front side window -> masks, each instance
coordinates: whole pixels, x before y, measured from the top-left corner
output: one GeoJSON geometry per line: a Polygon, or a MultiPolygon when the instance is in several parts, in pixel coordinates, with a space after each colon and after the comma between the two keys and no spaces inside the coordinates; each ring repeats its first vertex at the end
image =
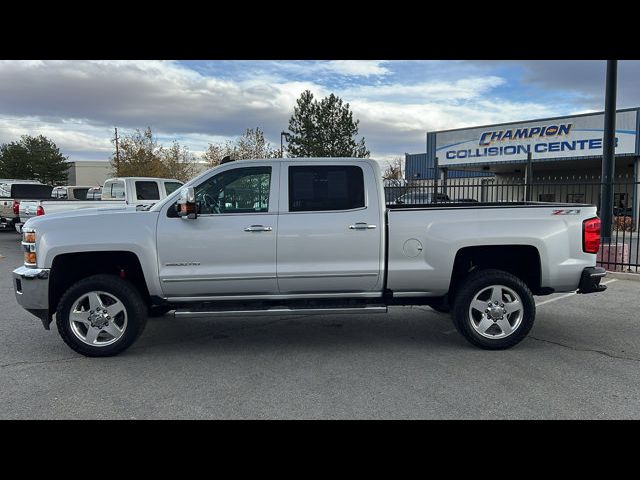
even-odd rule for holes
{"type": "Polygon", "coordinates": [[[160,198],[158,183],[154,181],[135,181],[136,195],[137,200],[159,200],[160,198]]]}
{"type": "Polygon", "coordinates": [[[249,167],[228,170],[210,178],[195,188],[195,195],[200,214],[249,213],[263,213],[268,212],[269,204],[269,196],[271,180],[271,167],[249,167]]]}
{"type": "Polygon", "coordinates": [[[289,167],[289,212],[316,211],[347,210],[365,207],[365,202],[363,170],[357,166],[293,166],[289,167]]]}
{"type": "Polygon", "coordinates": [[[182,183],[176,182],[164,182],[166,194],[169,195],[175,191],[182,186],[182,183]]]}

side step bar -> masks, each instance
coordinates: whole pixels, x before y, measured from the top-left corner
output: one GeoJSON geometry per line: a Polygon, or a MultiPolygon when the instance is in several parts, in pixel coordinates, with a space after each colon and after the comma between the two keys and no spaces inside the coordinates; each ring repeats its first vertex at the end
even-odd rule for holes
{"type": "Polygon", "coordinates": [[[275,307],[264,309],[226,310],[176,310],[174,314],[176,318],[197,318],[249,316],[280,315],[307,315],[365,313],[387,313],[387,305],[375,305],[371,305],[348,307],[305,308],[275,307]]]}

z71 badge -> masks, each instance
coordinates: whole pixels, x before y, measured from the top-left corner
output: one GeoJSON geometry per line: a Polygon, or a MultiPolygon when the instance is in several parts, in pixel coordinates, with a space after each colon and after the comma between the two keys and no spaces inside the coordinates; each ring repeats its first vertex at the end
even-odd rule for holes
{"type": "Polygon", "coordinates": [[[552,211],[552,215],[579,215],[581,211],[580,209],[555,209],[552,211]]]}

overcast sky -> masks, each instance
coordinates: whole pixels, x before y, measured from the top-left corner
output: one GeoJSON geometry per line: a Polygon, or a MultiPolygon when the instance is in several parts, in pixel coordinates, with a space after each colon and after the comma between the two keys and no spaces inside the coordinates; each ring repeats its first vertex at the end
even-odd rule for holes
{"type": "MultiPolygon", "coordinates": [[[[53,139],[70,160],[108,159],[112,151],[113,127],[117,125],[121,134],[151,126],[161,142],[180,141],[198,155],[210,143],[238,137],[246,128],[261,127],[274,147],[280,144],[279,132],[286,129],[296,99],[307,88],[319,97],[334,93],[350,104],[373,158],[387,160],[405,153],[425,152],[425,135],[428,131],[603,110],[606,61],[198,61],[77,61],[0,61],[0,143],[16,140],[22,134],[45,135],[53,139]]],[[[640,61],[618,62],[618,108],[640,106],[640,61]]]]}

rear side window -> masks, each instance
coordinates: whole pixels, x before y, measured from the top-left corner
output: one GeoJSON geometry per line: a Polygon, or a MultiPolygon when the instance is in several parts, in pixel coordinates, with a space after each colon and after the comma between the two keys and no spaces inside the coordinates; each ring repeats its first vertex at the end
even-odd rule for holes
{"type": "Polygon", "coordinates": [[[289,166],[289,212],[316,211],[347,210],[365,207],[363,170],[356,166],[336,166],[289,166]]]}
{"type": "Polygon", "coordinates": [[[160,198],[158,183],[154,181],[136,181],[135,184],[136,192],[136,196],[138,200],[159,200],[160,198]]]}

